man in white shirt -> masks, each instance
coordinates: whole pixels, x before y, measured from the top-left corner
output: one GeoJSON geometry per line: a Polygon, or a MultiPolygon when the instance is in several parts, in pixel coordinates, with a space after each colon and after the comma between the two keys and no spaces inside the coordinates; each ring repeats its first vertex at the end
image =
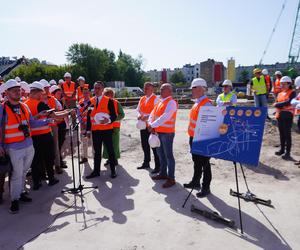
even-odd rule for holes
{"type": "Polygon", "coordinates": [[[167,188],[175,185],[175,160],[173,154],[173,144],[175,133],[175,126],[177,110],[178,109],[176,101],[172,97],[172,86],[168,83],[161,85],[161,100],[155,107],[151,113],[148,120],[149,126],[149,131],[152,133],[157,133],[159,137],[161,146],[157,150],[158,155],[160,160],[160,171],[158,175],[151,178],[154,180],[165,180],[167,181],[163,184],[163,188],[167,188]]]}

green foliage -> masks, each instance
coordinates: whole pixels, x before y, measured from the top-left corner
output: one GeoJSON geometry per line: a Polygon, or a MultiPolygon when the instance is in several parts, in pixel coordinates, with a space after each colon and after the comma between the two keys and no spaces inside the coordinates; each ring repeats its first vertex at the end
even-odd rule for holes
{"type": "Polygon", "coordinates": [[[283,76],[288,76],[292,78],[293,79],[294,79],[298,76],[298,72],[296,68],[288,68],[282,71],[283,76]]]}
{"type": "Polygon", "coordinates": [[[71,72],[73,81],[74,81],[81,75],[85,77],[87,83],[92,84],[96,81],[99,80],[106,82],[115,81],[125,81],[126,86],[138,86],[142,87],[146,77],[142,68],[143,61],[142,56],[138,56],[136,59],[120,51],[117,58],[113,52],[106,49],[100,49],[87,44],[72,44],[69,48],[66,54],[66,57],[70,65],[58,66],[53,66],[40,64],[38,60],[36,59],[31,60],[28,65],[22,65],[11,72],[7,78],[13,78],[17,76],[20,76],[22,80],[29,82],[29,83],[43,78],[47,80],[55,79],[56,80],[61,79],[66,71],[71,72]]]}
{"type": "Polygon", "coordinates": [[[242,70],[240,76],[238,80],[239,80],[239,82],[247,83],[249,80],[249,72],[247,70],[243,70],[243,72],[242,70]]]}
{"type": "Polygon", "coordinates": [[[125,89],[122,89],[116,92],[116,98],[121,98],[132,97],[135,95],[132,93],[128,92],[128,90],[124,88],[125,89]]]}
{"type": "Polygon", "coordinates": [[[172,83],[183,83],[187,82],[185,80],[184,74],[180,71],[179,71],[175,72],[175,73],[171,75],[170,79],[172,83]]]}

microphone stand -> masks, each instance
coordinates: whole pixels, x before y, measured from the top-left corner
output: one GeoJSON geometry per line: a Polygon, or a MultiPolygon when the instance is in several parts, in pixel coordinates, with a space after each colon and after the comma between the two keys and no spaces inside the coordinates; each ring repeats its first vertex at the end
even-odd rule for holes
{"type": "Polygon", "coordinates": [[[71,188],[65,189],[60,192],[64,193],[68,193],[75,194],[80,193],[81,201],[84,202],[83,197],[83,192],[81,192],[85,189],[96,189],[99,187],[97,186],[85,187],[82,183],[81,169],[80,165],[85,163],[80,163],[80,145],[79,132],[79,128],[80,120],[82,120],[82,117],[80,113],[79,116],[76,116],[76,120],[75,124],[72,123],[69,130],[70,137],[71,155],[72,166],[73,184],[73,188],[71,188]],[[79,184],[76,188],[75,171],[74,160],[73,141],[73,137],[75,130],[76,132],[77,147],[78,165],[78,174],[79,184]]]}

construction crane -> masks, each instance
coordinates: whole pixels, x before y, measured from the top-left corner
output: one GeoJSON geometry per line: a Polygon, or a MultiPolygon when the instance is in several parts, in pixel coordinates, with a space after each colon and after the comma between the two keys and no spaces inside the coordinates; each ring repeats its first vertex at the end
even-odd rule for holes
{"type": "Polygon", "coordinates": [[[299,16],[300,8],[300,0],[299,1],[297,11],[296,18],[294,26],[292,38],[288,57],[290,65],[292,66],[298,61],[300,50],[300,14],[299,16]]]}

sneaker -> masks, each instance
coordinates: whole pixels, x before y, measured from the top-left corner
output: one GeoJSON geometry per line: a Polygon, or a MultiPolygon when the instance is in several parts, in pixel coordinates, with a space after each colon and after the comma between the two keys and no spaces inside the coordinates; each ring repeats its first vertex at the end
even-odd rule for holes
{"type": "Polygon", "coordinates": [[[54,178],[50,180],[49,179],[48,186],[53,186],[57,184],[58,182],[59,184],[59,180],[55,178],[54,178]]]}
{"type": "Polygon", "coordinates": [[[168,188],[171,187],[176,184],[176,181],[173,179],[168,179],[163,185],[162,187],[164,188],[168,188]]]}
{"type": "Polygon", "coordinates": [[[210,190],[211,189],[202,189],[201,191],[196,194],[196,195],[198,198],[202,198],[205,197],[211,193],[210,190]]]}
{"type": "Polygon", "coordinates": [[[92,173],[86,176],[86,179],[90,179],[100,176],[100,173],[95,172],[93,171],[92,173]]]}
{"type": "Polygon", "coordinates": [[[28,197],[25,193],[22,193],[20,197],[19,201],[26,202],[32,202],[32,198],[28,197]]]}
{"type": "Polygon", "coordinates": [[[19,212],[19,201],[17,200],[13,200],[11,203],[11,205],[9,211],[10,213],[15,214],[19,212]]]}
{"type": "Polygon", "coordinates": [[[197,184],[191,181],[191,182],[183,184],[183,187],[187,189],[200,189],[201,187],[201,185],[199,183],[197,184]]]}
{"type": "Polygon", "coordinates": [[[276,150],[275,155],[280,156],[284,154],[285,153],[284,150],[280,150],[278,151],[277,152],[276,150]]]}

